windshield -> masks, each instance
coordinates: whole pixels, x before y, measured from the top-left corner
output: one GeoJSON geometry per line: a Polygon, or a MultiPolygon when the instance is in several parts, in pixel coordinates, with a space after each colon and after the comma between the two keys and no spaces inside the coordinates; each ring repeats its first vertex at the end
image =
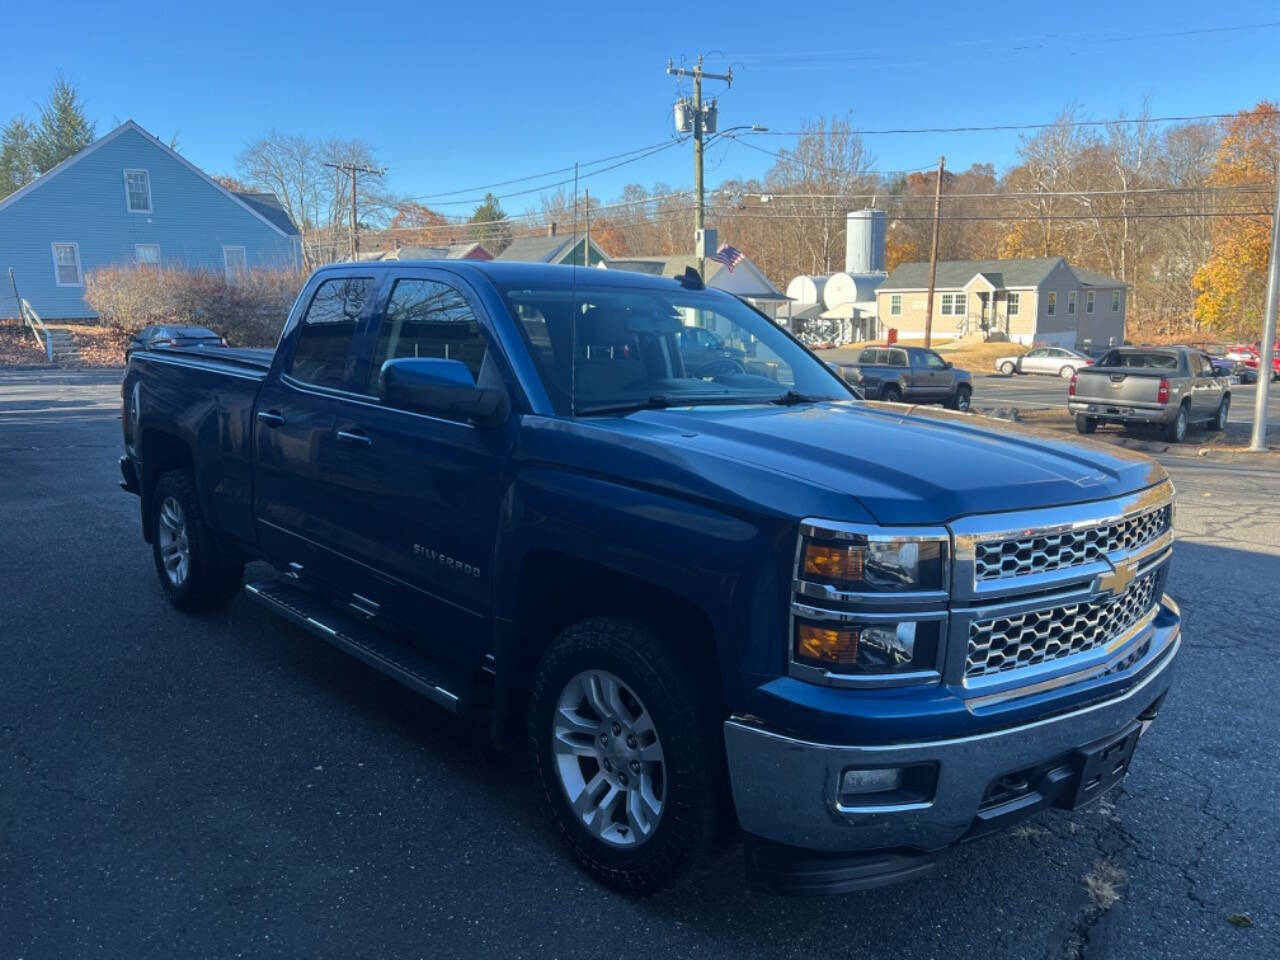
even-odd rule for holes
{"type": "Polygon", "coordinates": [[[573,292],[562,283],[553,285],[512,284],[499,288],[524,336],[556,413],[584,415],[650,407],[716,403],[798,402],[809,399],[852,400],[853,394],[837,377],[767,319],[733,297],[672,286],[671,291],[580,286],[573,292]]]}

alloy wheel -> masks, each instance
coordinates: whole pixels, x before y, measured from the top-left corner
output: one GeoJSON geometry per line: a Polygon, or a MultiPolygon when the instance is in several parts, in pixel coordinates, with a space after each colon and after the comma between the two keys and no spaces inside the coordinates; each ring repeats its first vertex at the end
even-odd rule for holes
{"type": "Polygon", "coordinates": [[[157,535],[161,558],[166,575],[174,586],[180,587],[186,582],[190,569],[190,545],[185,514],[178,500],[170,495],[162,502],[159,513],[157,527],[157,535]]]}
{"type": "Polygon", "coordinates": [[[637,696],[620,678],[606,670],[587,670],[569,679],[558,700],[551,730],[557,775],[574,815],[591,835],[612,847],[631,848],[651,838],[659,823],[667,801],[666,762],[653,718],[637,696]]]}

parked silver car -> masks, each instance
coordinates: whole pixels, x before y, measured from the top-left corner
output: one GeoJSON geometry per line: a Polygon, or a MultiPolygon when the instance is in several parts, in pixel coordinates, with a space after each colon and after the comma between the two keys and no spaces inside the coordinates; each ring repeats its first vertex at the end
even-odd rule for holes
{"type": "Polygon", "coordinates": [[[1010,356],[998,358],[995,363],[995,369],[1006,375],[1021,374],[1049,374],[1069,378],[1079,369],[1093,364],[1093,360],[1085,354],[1071,348],[1056,347],[1037,347],[1020,356],[1010,356]]]}

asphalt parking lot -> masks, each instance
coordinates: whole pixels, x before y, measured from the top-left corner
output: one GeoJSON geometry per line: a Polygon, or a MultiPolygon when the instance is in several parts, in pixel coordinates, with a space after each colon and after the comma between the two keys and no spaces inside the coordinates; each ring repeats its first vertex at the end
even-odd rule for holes
{"type": "MultiPolygon", "coordinates": [[[[1177,683],[1122,788],[1093,810],[1045,813],[1017,829],[963,847],[926,881],[833,899],[791,900],[748,893],[736,857],[686,888],[646,901],[626,900],[591,883],[568,862],[538,810],[530,769],[520,757],[492,753],[476,734],[382,677],[239,597],[218,615],[191,619],[164,603],[138,526],[137,500],[118,490],[118,372],[0,371],[0,649],[0,957],[612,957],[777,957],[1196,958],[1280,956],[1279,713],[1272,707],[1280,684],[1280,474],[1272,461],[1167,459],[1179,493],[1177,554],[1169,590],[1187,617],[1177,683]]],[[[1060,383],[977,378],[976,407],[989,390],[1063,390],[1060,383]]]]}

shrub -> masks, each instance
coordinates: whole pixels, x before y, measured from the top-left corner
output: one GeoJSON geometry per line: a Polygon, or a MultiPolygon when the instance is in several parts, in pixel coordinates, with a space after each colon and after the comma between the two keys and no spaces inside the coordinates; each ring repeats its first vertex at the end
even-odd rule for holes
{"type": "Polygon", "coordinates": [[[274,346],[296,296],[307,279],[305,274],[298,272],[261,270],[249,271],[232,280],[217,272],[171,268],[140,268],[134,265],[97,270],[85,276],[85,300],[104,324],[116,331],[122,340],[143,327],[162,323],[200,325],[214,330],[235,346],[274,346]]]}

